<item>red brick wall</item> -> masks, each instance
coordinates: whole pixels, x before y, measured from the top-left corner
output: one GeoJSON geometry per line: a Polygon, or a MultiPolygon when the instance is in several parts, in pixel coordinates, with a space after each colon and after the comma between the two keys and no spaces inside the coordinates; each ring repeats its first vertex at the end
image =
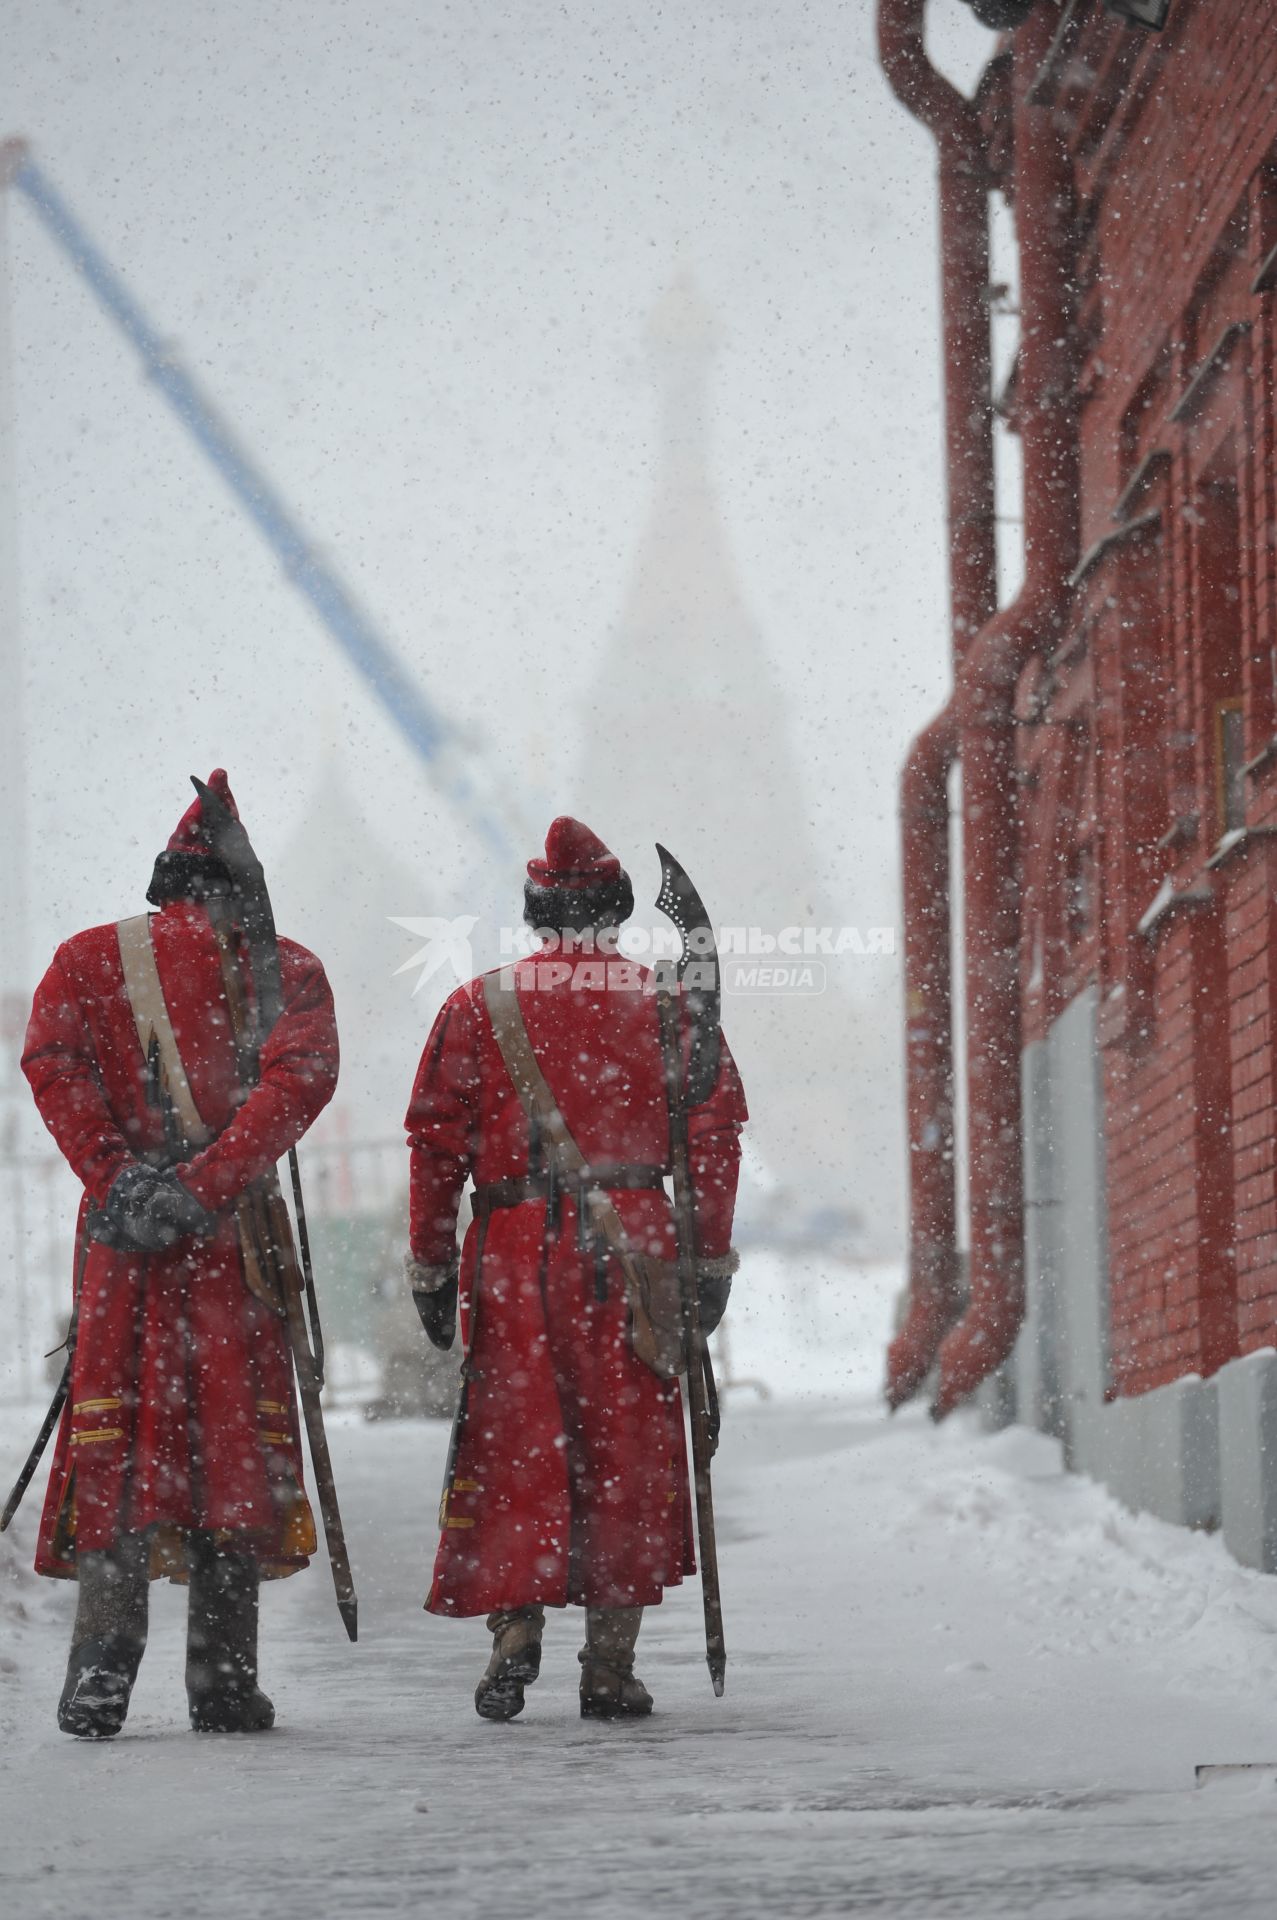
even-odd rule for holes
{"type": "Polygon", "coordinates": [[[1115,532],[1117,501],[1146,455],[1158,455],[1124,518],[1139,527],[1096,559],[1078,591],[1069,632],[1045,675],[1023,693],[1025,1034],[1034,1036],[1088,977],[1100,982],[1108,1177],[1114,1391],[1135,1394],[1277,1340],[1277,1130],[1274,1126],[1277,904],[1277,751],[1268,752],[1274,731],[1274,651],[1277,644],[1277,292],[1252,286],[1277,237],[1277,0],[1174,0],[1166,33],[1142,36],[1094,9],[1055,92],[1070,129],[1080,194],[1080,321],[1086,343],[1082,451],[1084,545],[1115,532]],[[1216,793],[1216,708],[1230,689],[1222,667],[1220,562],[1207,547],[1202,490],[1223,472],[1237,486],[1241,536],[1238,607],[1247,836],[1222,855],[1216,793]],[[1090,836],[1099,882],[1090,926],[1068,916],[1079,837],[1090,836]],[[1196,373],[1226,332],[1227,350],[1185,417],[1170,418],[1196,373]],[[1070,801],[1065,761],[1092,755],[1092,802],[1070,801]],[[1165,881],[1176,901],[1147,934],[1136,925],[1165,881]]]}

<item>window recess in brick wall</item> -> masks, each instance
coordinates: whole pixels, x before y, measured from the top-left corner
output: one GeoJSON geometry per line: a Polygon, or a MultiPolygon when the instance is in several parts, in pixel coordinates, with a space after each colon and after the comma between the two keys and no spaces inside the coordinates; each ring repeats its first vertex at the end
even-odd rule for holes
{"type": "MultiPolygon", "coordinates": [[[[1144,507],[1155,486],[1164,481],[1170,464],[1171,456],[1167,447],[1155,446],[1140,458],[1133,467],[1113,508],[1111,517],[1119,526],[1130,521],[1133,515],[1144,507]]],[[[1161,491],[1164,497],[1165,488],[1163,484],[1161,491]]]]}
{"type": "Polygon", "coordinates": [[[1169,417],[1172,423],[1181,424],[1190,422],[1205,408],[1222,376],[1229,367],[1236,349],[1250,332],[1250,320],[1233,321],[1225,326],[1206,355],[1196,367],[1169,417]]]}
{"type": "Polygon", "coordinates": [[[1253,199],[1255,222],[1252,250],[1253,273],[1250,290],[1256,294],[1270,293],[1277,288],[1277,154],[1258,169],[1253,185],[1253,199]]]}
{"type": "Polygon", "coordinates": [[[1273,571],[1277,516],[1277,419],[1274,415],[1273,301],[1277,283],[1277,156],[1260,168],[1252,185],[1251,265],[1255,268],[1251,293],[1264,296],[1258,303],[1249,379],[1249,452],[1251,467],[1251,554],[1252,594],[1244,670],[1246,680],[1249,796],[1254,812],[1272,817],[1273,776],[1277,769],[1277,689],[1274,684],[1273,571]]]}
{"type": "Polygon", "coordinates": [[[1245,748],[1243,706],[1242,525],[1234,442],[1231,435],[1207,475],[1198,483],[1195,499],[1195,671],[1199,719],[1198,788],[1200,809],[1213,845],[1245,827],[1245,748]]]}
{"type": "Polygon", "coordinates": [[[1239,834],[1245,827],[1244,769],[1246,764],[1243,702],[1240,695],[1217,702],[1215,710],[1216,728],[1215,754],[1217,791],[1216,810],[1222,836],[1239,834]]]}
{"type": "Polygon", "coordinates": [[[1102,1045],[1135,1044],[1147,1039],[1152,1029],[1155,943],[1139,926],[1170,865],[1164,842],[1172,824],[1166,743],[1172,720],[1166,567],[1161,514],[1147,503],[1165,503],[1167,468],[1162,461],[1140,497],[1146,509],[1138,529],[1105,556],[1106,606],[1094,638],[1097,833],[1095,843],[1102,1045]]]}
{"type": "Polygon", "coordinates": [[[1064,1001],[1069,1002],[1094,970],[1098,899],[1096,860],[1096,767],[1092,741],[1088,733],[1080,733],[1075,742],[1069,781],[1064,790],[1060,826],[1065,852],[1062,868],[1062,911],[1060,916],[1065,980],[1064,1001]]]}

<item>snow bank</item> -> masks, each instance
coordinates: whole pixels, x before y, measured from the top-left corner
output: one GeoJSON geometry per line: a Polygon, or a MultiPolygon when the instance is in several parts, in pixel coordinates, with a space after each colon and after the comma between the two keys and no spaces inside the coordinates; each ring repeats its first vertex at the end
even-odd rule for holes
{"type": "Polygon", "coordinates": [[[1203,1694],[1262,1690],[1277,1702],[1277,1581],[1238,1565],[1218,1537],[1188,1531],[1145,1514],[1133,1515],[1096,1482],[1064,1471],[1060,1443],[1019,1426],[985,1436],[969,1415],[932,1436],[915,1417],[897,1444],[926,1468],[922,1478],[909,1477],[903,1522],[941,1545],[961,1539],[985,1553],[1007,1584],[1013,1609],[1036,1633],[1030,1657],[1103,1655],[1138,1662],[1159,1674],[1168,1692],[1203,1694]],[[1076,1589],[1065,1607],[1058,1605],[1062,1585],[1076,1589]]]}

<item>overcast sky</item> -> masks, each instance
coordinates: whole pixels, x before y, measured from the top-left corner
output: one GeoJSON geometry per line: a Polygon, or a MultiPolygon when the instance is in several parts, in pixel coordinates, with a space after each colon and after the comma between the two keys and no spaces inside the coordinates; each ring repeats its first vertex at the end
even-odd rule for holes
{"type": "MultiPolygon", "coordinates": [[[[564,804],[580,753],[576,700],[621,601],[650,490],[657,420],[642,325],[677,261],[690,265],[724,324],[715,382],[715,470],[745,592],[791,693],[818,838],[852,920],[871,925],[896,916],[894,776],[908,736],[936,707],[947,679],[932,146],[889,96],[873,57],[872,0],[739,0],[663,11],[618,0],[442,5],[426,0],[218,0],[194,10],[154,0],[29,0],[10,11],[0,92],[0,131],[23,133],[85,224],[441,707],[487,740],[497,780],[518,782],[536,819],[564,804]]],[[[287,842],[305,806],[325,738],[339,738],[372,823],[423,878],[421,910],[463,887],[476,851],[154,391],[19,198],[11,210],[19,522],[32,842],[37,865],[32,964],[67,930],[133,908],[193,771],[226,762],[264,853],[287,842]]],[[[951,71],[969,80],[990,42],[958,0],[935,0],[935,47],[951,71]]]]}
{"type": "MultiPolygon", "coordinates": [[[[789,706],[820,884],[839,919],[864,928],[897,920],[896,785],[908,738],[938,707],[948,683],[933,144],[890,97],[873,55],[873,0],[729,0],[659,10],[642,1],[269,0],[14,0],[0,64],[0,135],[22,134],[80,219],[439,707],[486,745],[490,773],[539,825],[564,807],[586,814],[580,710],[629,587],[658,462],[658,408],[644,326],[675,271],[689,268],[719,318],[712,454],[726,539],[789,706]]],[[[482,852],[321,629],[20,195],[8,217],[16,430],[14,490],[19,556],[32,907],[27,988],[68,932],[139,910],[153,857],[188,798],[187,774],[226,763],[289,924],[290,889],[279,856],[297,840],[327,747],[339,745],[348,782],[407,883],[402,915],[481,911],[496,899],[477,879],[482,852]]],[[[338,988],[355,1084],[362,1071],[381,1133],[394,1131],[418,1042],[446,985],[391,1009],[398,934],[369,925],[367,978],[347,952],[338,988]]],[[[72,1185],[20,1182],[0,1197],[1,1295],[22,1245],[62,1311],[64,1233],[72,1185]]],[[[370,912],[307,879],[291,922],[335,962],[370,912]]],[[[931,0],[932,47],[947,70],[969,85],[992,44],[960,0],[931,0]]],[[[663,756],[687,751],[671,686],[670,735],[633,774],[654,788],[649,840],[672,836],[658,809],[663,756]]],[[[886,1082],[859,1058],[838,1063],[851,1100],[882,1110],[886,1082]]],[[[899,1101],[893,1087],[877,1145],[899,1175],[899,1101]]],[[[13,1365],[32,1366],[44,1333],[17,1312],[13,1365]]],[[[618,847],[646,888],[651,848],[618,847]]],[[[13,1112],[34,1142],[36,1119],[24,1097],[13,1112]]]]}

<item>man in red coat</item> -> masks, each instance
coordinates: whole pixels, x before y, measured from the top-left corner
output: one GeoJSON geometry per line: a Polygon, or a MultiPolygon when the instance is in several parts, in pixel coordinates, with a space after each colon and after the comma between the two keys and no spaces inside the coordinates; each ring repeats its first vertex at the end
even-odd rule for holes
{"type": "MultiPolygon", "coordinates": [[[[72,1373],[39,1533],[36,1571],[79,1581],[79,1600],[58,1724],[72,1735],[107,1738],[121,1729],[146,1639],[149,1580],[164,1575],[190,1584],[186,1682],[195,1730],[255,1731],[272,1725],[273,1707],[257,1684],[258,1581],[304,1567],[316,1541],[303,1481],[297,1409],[284,1322],[245,1286],[234,1201],[303,1135],[333,1094],[339,1053],[331,994],[321,963],[301,946],[279,940],[285,1009],[262,1047],[256,1084],[245,1086],[232,1032],[226,987],[253,989],[230,874],[209,848],[197,799],[156,863],[147,897],[158,912],[82,932],[60,946],[36,993],[22,1063],[43,1120],[84,1188],[77,1239],[77,1296],[72,1373]]],[[[234,811],[224,771],[209,784],[234,811]]]]}
{"type": "MultiPolygon", "coordinates": [[[[494,1651],[475,1698],[483,1718],[513,1719],[539,1669],[545,1606],[586,1608],[580,1710],[594,1717],[647,1714],[653,1701],[632,1670],[642,1611],[695,1568],[680,1386],[648,1369],[629,1343],[626,1288],[617,1261],[594,1243],[578,1207],[582,1188],[551,1181],[545,1141],[534,1135],[497,1041],[481,977],[453,992],[435,1022],[421,1061],[406,1122],[411,1152],[410,1284],[428,1334],[442,1348],[452,1343],[459,1288],[467,1379],[441,1511],[441,1538],[427,1608],[440,1615],[487,1615],[494,1651]],[[474,1180],[474,1217],[458,1260],[455,1223],[466,1178],[474,1180]]],[[[585,1181],[610,1195],[631,1246],[673,1259],[675,1229],[663,1182],[670,1165],[669,1117],[657,1010],[648,971],[616,955],[616,930],[634,908],[631,885],[618,860],[586,826],[562,817],[549,828],[544,859],[529,861],[524,918],[552,938],[512,970],[515,998],[541,1071],[588,1167],[585,1181]]],[[[730,1242],[746,1100],[725,1044],[716,1086],[689,1119],[702,1325],[711,1330],[723,1313],[736,1261],[730,1242]]]]}

